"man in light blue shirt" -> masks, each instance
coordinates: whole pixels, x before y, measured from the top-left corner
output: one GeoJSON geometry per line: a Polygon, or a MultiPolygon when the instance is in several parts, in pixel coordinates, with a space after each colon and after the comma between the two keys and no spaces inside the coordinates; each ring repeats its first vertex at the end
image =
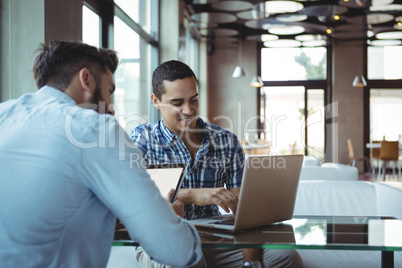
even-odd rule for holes
{"type": "Polygon", "coordinates": [[[105,267],[109,256],[114,233],[115,215],[124,223],[133,239],[139,242],[152,258],[159,262],[178,267],[192,266],[200,261],[202,255],[199,237],[194,227],[174,213],[184,214],[184,205],[179,201],[171,206],[162,196],[143,168],[130,164],[130,156],[142,154],[133,144],[113,116],[109,115],[114,113],[111,107],[111,95],[115,88],[112,74],[117,67],[117,56],[112,50],[98,49],[81,43],[52,41],[49,47],[43,46],[34,64],[34,75],[39,91],[34,94],[27,94],[17,99],[0,104],[0,195],[0,267],[105,267]]]}

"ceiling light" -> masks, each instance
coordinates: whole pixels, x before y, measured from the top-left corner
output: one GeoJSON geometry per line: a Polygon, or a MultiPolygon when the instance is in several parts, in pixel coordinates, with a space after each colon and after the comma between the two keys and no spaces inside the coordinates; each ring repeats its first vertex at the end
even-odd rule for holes
{"type": "Polygon", "coordinates": [[[218,10],[233,12],[245,10],[250,9],[253,7],[252,4],[244,1],[222,1],[218,2],[215,2],[210,5],[215,9],[218,10]]]}
{"type": "Polygon", "coordinates": [[[393,28],[394,26],[394,29],[398,30],[402,30],[402,22],[396,22],[398,23],[394,24],[393,28]]]}
{"type": "Polygon", "coordinates": [[[393,0],[372,0],[371,3],[372,6],[380,6],[387,5],[393,3],[393,0]]]}
{"type": "Polygon", "coordinates": [[[299,35],[295,37],[296,40],[301,41],[308,41],[321,40],[325,40],[328,38],[324,35],[318,34],[305,34],[303,35],[299,35]]]}
{"type": "Polygon", "coordinates": [[[401,40],[372,40],[374,41],[368,40],[368,44],[372,46],[395,46],[400,45],[402,44],[401,40]]]}
{"type": "Polygon", "coordinates": [[[276,35],[267,34],[263,34],[261,35],[254,35],[248,36],[247,35],[246,40],[251,41],[257,41],[262,42],[274,40],[278,40],[280,38],[276,35]]]}
{"type": "Polygon", "coordinates": [[[402,39],[402,31],[389,31],[391,32],[387,32],[377,33],[376,36],[377,39],[402,39]]]}
{"type": "Polygon", "coordinates": [[[292,1],[266,1],[265,4],[265,10],[267,14],[289,13],[293,13],[302,10],[304,6],[300,3],[292,1]]]}
{"type": "Polygon", "coordinates": [[[236,66],[232,75],[233,78],[238,78],[246,76],[246,73],[243,67],[239,65],[237,66],[236,66]]]}
{"type": "Polygon", "coordinates": [[[308,17],[307,15],[303,14],[285,14],[283,15],[279,15],[275,17],[276,19],[277,20],[283,22],[298,22],[306,20],[308,17]]]}
{"type": "Polygon", "coordinates": [[[264,46],[274,48],[286,48],[295,47],[299,47],[301,46],[301,42],[299,41],[288,39],[279,39],[281,40],[270,41],[264,42],[264,46]]]}
{"type": "Polygon", "coordinates": [[[238,78],[243,77],[247,75],[246,72],[242,66],[242,40],[239,40],[238,48],[239,48],[238,54],[239,56],[239,65],[235,67],[234,71],[232,75],[233,78],[238,78]]]}
{"type": "Polygon", "coordinates": [[[327,28],[326,31],[327,34],[332,34],[332,29],[331,28],[327,28]]]}
{"type": "Polygon", "coordinates": [[[360,76],[356,75],[354,79],[352,84],[354,88],[355,87],[366,87],[367,85],[367,83],[365,79],[361,74],[360,76]]]}
{"type": "Polygon", "coordinates": [[[231,29],[218,28],[216,29],[202,29],[200,30],[200,34],[203,36],[207,36],[209,32],[213,32],[214,36],[217,37],[225,37],[234,36],[238,34],[239,33],[237,30],[231,29]]]}
{"type": "Polygon", "coordinates": [[[334,14],[334,19],[337,20],[341,19],[340,18],[340,17],[337,13],[335,16],[334,14]]]}
{"type": "Polygon", "coordinates": [[[250,85],[253,87],[262,87],[264,85],[263,82],[262,78],[259,76],[254,76],[251,81],[250,85]]]}
{"type": "Polygon", "coordinates": [[[372,6],[370,7],[370,11],[398,11],[402,10],[402,5],[398,4],[392,4],[388,5],[374,6],[372,6]]]}
{"type": "Polygon", "coordinates": [[[371,13],[373,14],[369,14],[365,17],[367,18],[367,23],[372,25],[385,23],[386,22],[392,21],[394,18],[394,16],[390,14],[378,13],[371,13]]]}
{"type": "Polygon", "coordinates": [[[304,32],[305,30],[305,28],[301,26],[290,26],[282,25],[278,25],[276,26],[272,26],[268,28],[268,31],[272,34],[282,35],[286,35],[299,34],[304,32]]]}
{"type": "Polygon", "coordinates": [[[219,12],[215,12],[211,13],[207,12],[203,12],[201,13],[193,14],[191,17],[192,20],[198,22],[202,22],[206,23],[210,22],[221,23],[231,23],[236,21],[237,20],[236,16],[235,16],[231,14],[219,12]]]}

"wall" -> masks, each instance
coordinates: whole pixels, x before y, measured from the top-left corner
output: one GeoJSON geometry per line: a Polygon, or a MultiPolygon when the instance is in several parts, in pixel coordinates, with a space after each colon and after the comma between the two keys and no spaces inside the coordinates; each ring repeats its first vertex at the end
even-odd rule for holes
{"type": "MultiPolygon", "coordinates": [[[[330,154],[325,161],[337,162],[346,164],[350,163],[346,140],[351,137],[354,147],[355,155],[362,156],[364,152],[363,105],[363,88],[355,88],[351,85],[355,75],[364,73],[364,43],[360,41],[334,41],[332,48],[332,110],[333,122],[327,130],[331,132],[329,142],[331,146],[330,154]]],[[[256,106],[257,90],[249,86],[252,75],[257,72],[257,47],[252,41],[243,42],[243,64],[248,73],[248,77],[235,79],[231,77],[233,71],[238,62],[237,46],[229,47],[217,47],[213,55],[208,56],[208,119],[213,123],[232,130],[238,135],[240,139],[244,139],[244,129],[247,122],[258,114],[256,106]],[[230,119],[230,123],[226,118],[230,119]]],[[[363,166],[360,162],[357,166],[363,172],[363,166]]],[[[250,127],[256,127],[256,123],[250,127]]]]}
{"type": "MultiPolygon", "coordinates": [[[[333,130],[332,137],[333,153],[332,157],[334,162],[345,163],[350,163],[347,146],[347,139],[351,138],[354,148],[355,156],[363,156],[364,152],[364,130],[363,126],[364,120],[364,103],[363,94],[364,88],[354,88],[352,85],[353,80],[356,75],[364,74],[364,41],[335,41],[333,44],[333,50],[332,61],[333,65],[332,84],[333,89],[332,96],[332,100],[337,108],[336,115],[337,129],[333,130]]],[[[363,171],[363,164],[359,162],[358,167],[360,171],[363,171]]]]}
{"type": "Polygon", "coordinates": [[[208,90],[208,108],[207,115],[210,122],[230,130],[236,134],[240,140],[244,140],[244,136],[245,128],[252,129],[257,129],[257,121],[256,117],[257,113],[257,93],[259,89],[249,86],[253,75],[257,74],[257,47],[254,41],[243,41],[242,48],[242,64],[248,74],[246,77],[238,78],[232,78],[233,71],[239,63],[238,48],[237,44],[222,46],[216,46],[213,54],[208,56],[207,60],[208,76],[207,86],[208,90]]]}
{"type": "Polygon", "coordinates": [[[36,91],[36,87],[32,73],[32,67],[35,56],[35,51],[44,40],[45,33],[44,28],[45,21],[44,10],[44,0],[29,1],[21,0],[1,0],[1,26],[0,55],[1,59],[0,80],[0,101],[16,98],[27,92],[32,92],[36,91]]]}
{"type": "Polygon", "coordinates": [[[79,41],[82,37],[82,0],[71,0],[67,1],[57,0],[1,0],[1,25],[0,56],[1,63],[0,76],[1,80],[0,84],[1,90],[0,101],[17,98],[25,93],[36,91],[36,86],[33,78],[32,71],[33,62],[40,44],[45,43],[47,44],[49,40],[70,40],[79,41]]]}
{"type": "Polygon", "coordinates": [[[179,52],[179,48],[180,24],[182,19],[180,16],[179,11],[183,9],[179,6],[184,4],[183,1],[175,0],[160,0],[160,23],[159,27],[160,47],[160,52],[159,56],[160,60],[160,63],[170,60],[178,60],[179,52]]]}

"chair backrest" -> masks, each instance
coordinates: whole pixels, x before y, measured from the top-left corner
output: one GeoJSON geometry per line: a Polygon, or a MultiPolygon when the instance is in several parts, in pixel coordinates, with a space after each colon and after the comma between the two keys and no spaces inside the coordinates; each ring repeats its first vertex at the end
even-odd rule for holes
{"type": "Polygon", "coordinates": [[[270,154],[271,150],[271,142],[264,139],[258,139],[257,142],[257,144],[262,145],[267,145],[267,147],[265,148],[256,148],[255,151],[255,155],[266,155],[270,154]]]}
{"type": "MultiPolygon", "coordinates": [[[[380,152],[381,148],[372,148],[371,153],[372,158],[380,158],[380,152]]],[[[377,143],[381,143],[381,141],[372,141],[373,144],[377,143]]]]}
{"type": "Polygon", "coordinates": [[[380,158],[382,160],[398,160],[399,156],[399,143],[396,141],[381,141],[380,158]]]}
{"type": "Polygon", "coordinates": [[[354,152],[352,143],[351,139],[347,139],[347,143],[348,147],[349,157],[350,159],[354,159],[355,158],[354,156],[354,152]]]}

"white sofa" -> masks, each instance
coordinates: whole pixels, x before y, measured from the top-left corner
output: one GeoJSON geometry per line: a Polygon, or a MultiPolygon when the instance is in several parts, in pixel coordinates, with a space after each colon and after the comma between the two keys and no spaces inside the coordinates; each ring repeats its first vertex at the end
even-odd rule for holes
{"type": "Polygon", "coordinates": [[[300,176],[300,180],[327,180],[346,181],[344,180],[351,181],[358,181],[358,168],[338,163],[324,163],[320,165],[318,159],[310,156],[305,156],[304,158],[300,176]]]}
{"type": "MultiPolygon", "coordinates": [[[[360,181],[300,181],[296,201],[294,215],[311,215],[364,216],[392,216],[402,219],[402,210],[399,205],[402,203],[402,183],[394,182],[384,183],[380,183],[360,181]]],[[[362,268],[381,267],[381,253],[377,251],[356,251],[334,250],[309,250],[298,250],[303,259],[306,268],[336,268],[345,267],[350,268],[357,267],[362,268]]],[[[395,267],[402,267],[402,252],[394,252],[395,267]]]]}

